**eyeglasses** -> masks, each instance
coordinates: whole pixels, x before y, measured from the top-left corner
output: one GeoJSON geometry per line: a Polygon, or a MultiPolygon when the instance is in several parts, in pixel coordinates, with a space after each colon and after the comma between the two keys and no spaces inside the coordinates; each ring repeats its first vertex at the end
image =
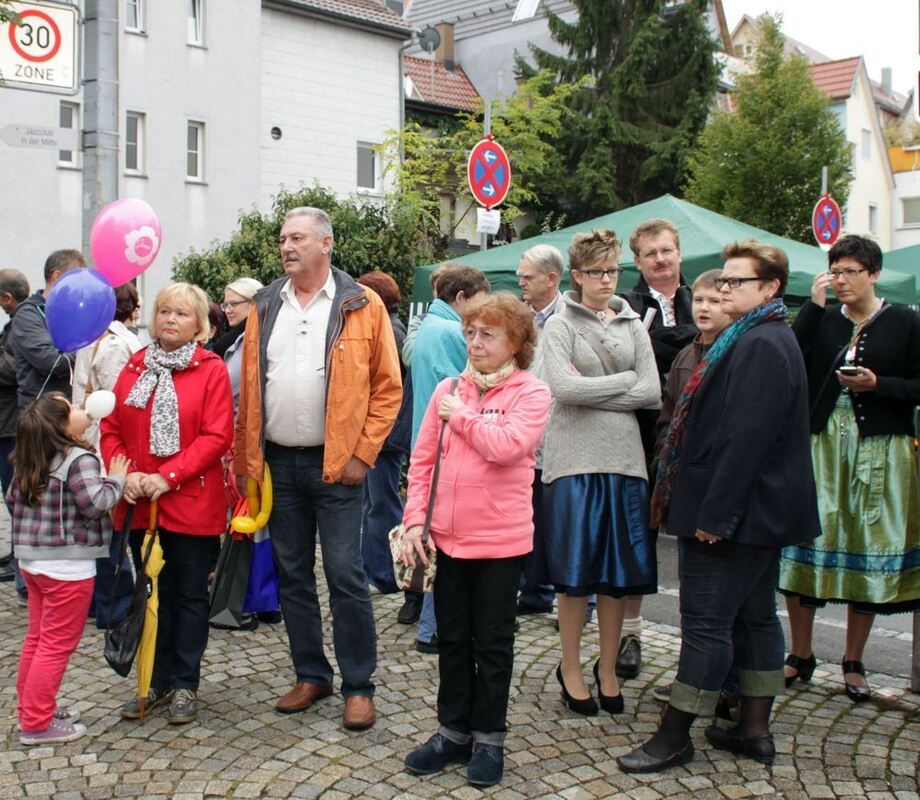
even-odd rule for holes
{"type": "Polygon", "coordinates": [[[676,252],[676,248],[662,248],[657,250],[648,251],[640,254],[640,258],[645,259],[656,259],[660,257],[667,259],[673,256],[676,252]]]}
{"type": "Polygon", "coordinates": [[[469,343],[472,343],[478,335],[483,345],[490,345],[494,343],[500,338],[505,335],[503,332],[496,332],[480,328],[469,327],[463,330],[464,339],[469,343]]]}
{"type": "Polygon", "coordinates": [[[604,277],[608,277],[612,280],[617,278],[623,270],[620,268],[613,268],[604,270],[596,269],[590,269],[584,270],[578,269],[574,270],[594,280],[599,280],[604,277]]]}
{"type": "Polygon", "coordinates": [[[857,278],[860,273],[868,271],[866,268],[859,269],[855,268],[847,268],[840,270],[828,270],[828,274],[830,275],[832,280],[838,280],[843,278],[849,281],[857,278]]]}
{"type": "Polygon", "coordinates": [[[532,281],[539,276],[535,274],[516,272],[515,274],[519,281],[525,283],[532,281]]]}
{"type": "Polygon", "coordinates": [[[716,288],[720,290],[726,286],[728,286],[730,290],[735,290],[741,287],[742,284],[751,281],[760,281],[763,279],[757,276],[751,277],[721,277],[714,280],[716,288]]]}
{"type": "Polygon", "coordinates": [[[240,301],[233,301],[225,302],[220,305],[221,310],[225,312],[232,310],[238,306],[253,302],[249,300],[242,300],[240,301]]]}

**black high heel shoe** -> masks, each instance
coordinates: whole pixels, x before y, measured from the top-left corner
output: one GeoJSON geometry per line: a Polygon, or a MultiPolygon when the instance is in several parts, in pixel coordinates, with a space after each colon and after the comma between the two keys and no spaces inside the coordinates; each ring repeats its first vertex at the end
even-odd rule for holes
{"type": "Polygon", "coordinates": [[[623,713],[625,706],[622,692],[612,696],[603,694],[601,687],[601,682],[599,676],[599,660],[595,662],[593,670],[597,688],[600,708],[612,715],[623,713]]]}
{"type": "Polygon", "coordinates": [[[785,660],[784,664],[797,670],[795,675],[785,677],[785,684],[788,689],[797,679],[801,680],[806,683],[810,682],[816,667],[817,662],[813,653],[807,660],[791,654],[785,660]]]}
{"type": "Polygon", "coordinates": [[[579,699],[572,697],[567,690],[562,674],[561,665],[557,667],[556,674],[557,679],[562,689],[562,697],[569,709],[576,713],[586,716],[596,716],[598,713],[598,707],[593,698],[579,699]]]}
{"type": "Polygon", "coordinates": [[[862,686],[850,683],[846,681],[846,673],[855,673],[865,677],[866,671],[862,662],[857,660],[842,660],[842,669],[844,676],[845,693],[849,698],[855,702],[863,702],[868,701],[871,697],[871,691],[868,685],[862,686]]]}

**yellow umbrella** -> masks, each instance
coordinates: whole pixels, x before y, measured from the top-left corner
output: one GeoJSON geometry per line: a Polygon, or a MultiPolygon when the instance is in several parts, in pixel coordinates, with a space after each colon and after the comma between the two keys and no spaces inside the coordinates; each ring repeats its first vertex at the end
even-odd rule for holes
{"type": "Polygon", "coordinates": [[[157,503],[151,502],[149,527],[145,534],[141,551],[145,555],[150,547],[144,568],[144,574],[149,578],[147,603],[145,617],[136,658],[138,687],[138,696],[140,700],[140,715],[143,720],[145,713],[145,703],[150,687],[155,655],[158,621],[158,576],[164,565],[163,552],[159,540],[156,527],[157,517],[157,503]]]}
{"type": "Polygon", "coordinates": [[[273,507],[273,488],[269,466],[265,461],[263,471],[263,480],[260,484],[251,478],[247,481],[247,488],[249,515],[240,515],[232,517],[230,525],[234,531],[252,536],[256,531],[264,527],[267,523],[273,507]]]}

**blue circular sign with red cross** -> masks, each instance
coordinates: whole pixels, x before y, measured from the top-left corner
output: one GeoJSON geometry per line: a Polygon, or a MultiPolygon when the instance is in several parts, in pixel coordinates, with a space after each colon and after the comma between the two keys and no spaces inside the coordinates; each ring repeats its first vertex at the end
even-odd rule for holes
{"type": "Polygon", "coordinates": [[[511,168],[507,154],[500,144],[489,134],[475,145],[469,154],[467,173],[470,190],[477,202],[488,209],[498,206],[505,200],[511,185],[511,168]]]}
{"type": "Polygon", "coordinates": [[[842,215],[839,205],[829,194],[824,194],[819,200],[814,208],[812,221],[813,233],[819,245],[833,245],[840,235],[842,227],[842,215]]]}

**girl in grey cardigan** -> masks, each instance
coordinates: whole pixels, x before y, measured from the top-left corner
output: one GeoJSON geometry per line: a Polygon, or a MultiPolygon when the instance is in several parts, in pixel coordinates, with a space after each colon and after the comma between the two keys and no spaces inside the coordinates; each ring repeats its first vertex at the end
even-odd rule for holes
{"type": "Polygon", "coordinates": [[[595,715],[598,709],[582,677],[580,641],[588,596],[596,593],[601,655],[593,669],[601,707],[611,713],[621,713],[624,705],[614,670],[623,617],[623,597],[656,592],[657,574],[654,540],[648,530],[648,478],[635,409],[660,406],[660,382],[649,337],[638,315],[615,293],[619,273],[620,244],[611,230],[576,235],[569,251],[573,290],[563,295],[561,309],[547,322],[541,342],[540,375],[550,387],[553,399],[545,440],[543,462],[547,559],[558,599],[562,662],[556,672],[566,704],[577,713],[595,715]]]}

